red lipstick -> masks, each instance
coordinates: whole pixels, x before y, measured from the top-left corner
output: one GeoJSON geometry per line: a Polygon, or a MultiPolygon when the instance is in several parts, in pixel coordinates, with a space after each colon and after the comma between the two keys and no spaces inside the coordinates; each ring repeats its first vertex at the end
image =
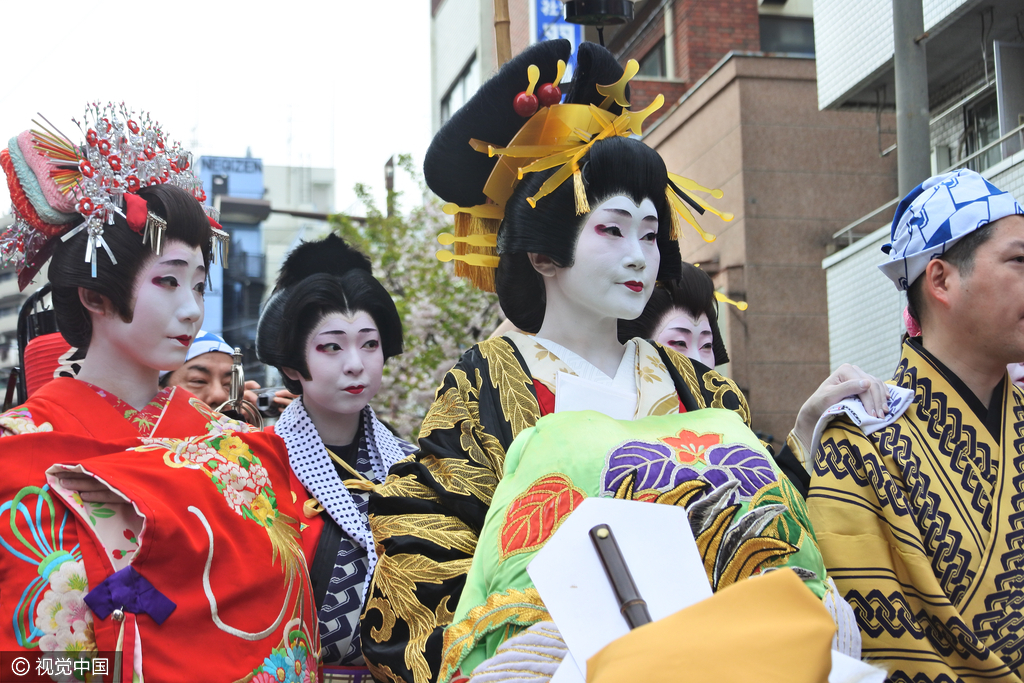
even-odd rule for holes
{"type": "Polygon", "coordinates": [[[349,387],[344,390],[345,391],[352,394],[360,394],[364,390],[365,386],[361,385],[349,387]]]}
{"type": "Polygon", "coordinates": [[[180,342],[184,346],[188,347],[191,343],[192,337],[187,335],[182,335],[173,338],[180,342]]]}
{"type": "Polygon", "coordinates": [[[625,286],[635,292],[639,292],[643,290],[643,284],[637,281],[630,281],[623,283],[625,286]]]}

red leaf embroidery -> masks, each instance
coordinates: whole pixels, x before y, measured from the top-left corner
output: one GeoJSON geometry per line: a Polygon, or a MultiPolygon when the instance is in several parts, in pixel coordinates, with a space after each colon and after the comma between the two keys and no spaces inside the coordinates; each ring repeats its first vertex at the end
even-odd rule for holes
{"type": "Polygon", "coordinates": [[[527,491],[516,498],[508,507],[500,535],[500,547],[502,559],[514,554],[536,550],[552,536],[562,522],[586,497],[583,491],[573,486],[571,480],[563,475],[553,474],[537,480],[527,491]]]}

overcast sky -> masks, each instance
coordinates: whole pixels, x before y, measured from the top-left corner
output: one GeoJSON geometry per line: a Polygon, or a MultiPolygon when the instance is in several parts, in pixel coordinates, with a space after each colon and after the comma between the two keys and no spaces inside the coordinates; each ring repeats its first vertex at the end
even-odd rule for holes
{"type": "MultiPolygon", "coordinates": [[[[268,165],[304,165],[336,168],[337,210],[346,210],[354,201],[353,186],[357,181],[372,185],[383,194],[383,165],[393,153],[412,153],[419,165],[430,138],[429,2],[425,0],[290,0],[283,2],[239,2],[227,0],[161,0],[129,2],[47,0],[43,2],[5,2],[2,10],[4,67],[0,70],[0,144],[28,127],[39,111],[76,142],[80,136],[69,119],[81,117],[86,101],[123,101],[130,107],[149,111],[172,139],[178,139],[197,155],[244,156],[248,148],[268,165]]],[[[405,205],[419,197],[412,184],[400,175],[397,189],[409,190],[405,205]]],[[[1,184],[0,213],[9,210],[6,184],[1,184]]]]}

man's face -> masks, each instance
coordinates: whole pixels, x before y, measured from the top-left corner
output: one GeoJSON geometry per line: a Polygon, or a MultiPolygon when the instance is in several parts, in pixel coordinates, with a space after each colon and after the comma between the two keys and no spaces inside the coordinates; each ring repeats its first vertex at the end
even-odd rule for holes
{"type": "Polygon", "coordinates": [[[1003,218],[993,223],[991,237],[977,248],[972,269],[966,276],[959,272],[950,279],[950,311],[964,338],[964,342],[988,359],[1001,365],[1024,361],[1024,217],[1016,215],[1003,218]]]}
{"type": "Polygon", "coordinates": [[[168,386],[180,386],[193,394],[212,408],[217,408],[229,398],[232,362],[232,357],[225,353],[217,351],[212,351],[198,356],[187,362],[180,368],[172,373],[167,381],[168,386]]]}

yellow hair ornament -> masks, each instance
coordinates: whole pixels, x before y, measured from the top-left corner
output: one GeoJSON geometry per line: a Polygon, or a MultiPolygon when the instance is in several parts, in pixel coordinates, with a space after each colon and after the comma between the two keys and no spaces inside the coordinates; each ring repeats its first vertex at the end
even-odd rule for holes
{"type": "Polygon", "coordinates": [[[599,94],[606,96],[599,107],[607,111],[613,101],[621,107],[627,108],[631,105],[625,95],[625,90],[629,81],[639,72],[639,63],[634,59],[630,59],[627,63],[622,77],[615,83],[607,86],[597,85],[596,88],[599,94]]]}
{"type": "Polygon", "coordinates": [[[539,67],[531,64],[527,70],[529,84],[527,89],[525,92],[529,95],[533,95],[536,86],[540,78],[540,72],[539,67]]]}
{"type": "Polygon", "coordinates": [[[574,193],[576,208],[576,216],[585,214],[591,211],[587,197],[585,187],[583,182],[581,170],[577,168],[573,173],[574,193]]]}
{"type": "MultiPolygon", "coordinates": [[[[674,214],[673,219],[677,216],[681,218],[691,225],[699,234],[704,241],[710,243],[715,241],[716,236],[703,230],[697,222],[684,201],[676,194],[670,186],[666,190],[666,195],[674,214]]],[[[672,229],[676,229],[674,225],[672,229]]]]}
{"type": "Polygon", "coordinates": [[[465,243],[470,246],[483,247],[496,247],[497,243],[497,236],[493,234],[476,234],[463,236],[459,236],[449,233],[440,233],[437,237],[438,242],[443,245],[448,246],[457,242],[465,243]]]}
{"type": "Polygon", "coordinates": [[[464,214],[478,218],[485,219],[501,220],[504,212],[502,207],[492,204],[485,204],[472,207],[460,207],[456,204],[449,202],[442,207],[442,211],[446,214],[451,215],[464,214]]]}
{"type": "Polygon", "coordinates": [[[718,301],[735,306],[738,310],[743,311],[747,310],[748,306],[747,302],[743,301],[738,302],[731,299],[721,292],[715,291],[715,297],[718,301]]]}
{"type": "Polygon", "coordinates": [[[499,261],[499,257],[479,254],[471,254],[457,255],[445,250],[439,250],[436,254],[436,258],[443,262],[458,261],[473,266],[489,268],[496,268],[499,261]]]}

